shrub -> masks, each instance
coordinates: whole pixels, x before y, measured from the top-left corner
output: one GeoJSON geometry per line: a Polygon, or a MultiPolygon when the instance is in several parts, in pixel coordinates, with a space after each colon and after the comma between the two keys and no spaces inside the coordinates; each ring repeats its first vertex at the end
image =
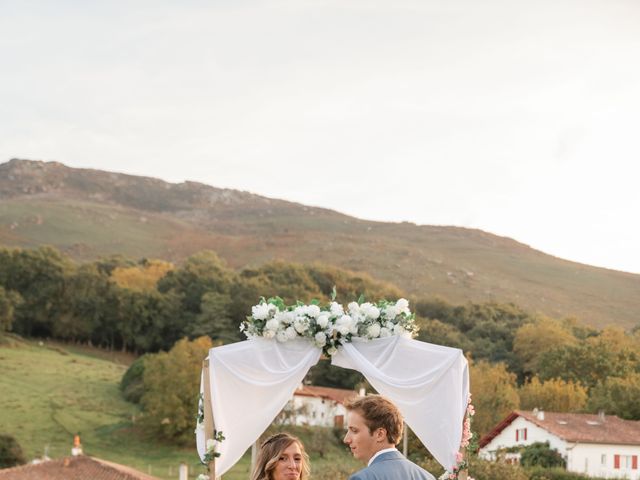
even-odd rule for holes
{"type": "Polygon", "coordinates": [[[555,467],[565,467],[565,461],[558,451],[550,447],[549,442],[536,442],[521,449],[521,466],[528,467],[538,466],[546,468],[555,467]]]}
{"type": "Polygon", "coordinates": [[[133,362],[122,377],[119,387],[123,395],[126,400],[136,404],[139,404],[144,391],[144,384],[143,380],[146,355],[143,355],[133,362]]]}
{"type": "Polygon", "coordinates": [[[26,463],[25,457],[21,447],[14,437],[10,436],[11,435],[0,434],[0,468],[7,468],[26,463]]]}

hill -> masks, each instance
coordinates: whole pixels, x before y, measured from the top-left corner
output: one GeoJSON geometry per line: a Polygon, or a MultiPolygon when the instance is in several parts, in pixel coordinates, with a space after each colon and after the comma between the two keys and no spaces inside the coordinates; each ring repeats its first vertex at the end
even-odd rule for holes
{"type": "Polygon", "coordinates": [[[628,328],[637,325],[640,312],[640,275],[598,268],[553,257],[514,240],[478,230],[455,227],[365,221],[333,211],[192,182],[173,184],[156,179],[95,170],[70,168],[60,163],[15,159],[0,165],[0,244],[25,247],[50,244],[79,259],[91,259],[117,252],[134,258],[155,257],[178,261],[201,249],[213,249],[233,267],[256,266],[275,259],[306,263],[320,262],[355,271],[364,271],[376,278],[394,283],[409,294],[420,297],[438,296],[452,303],[495,301],[516,303],[529,310],[542,312],[555,317],[573,316],[596,327],[613,324],[628,328]]]}

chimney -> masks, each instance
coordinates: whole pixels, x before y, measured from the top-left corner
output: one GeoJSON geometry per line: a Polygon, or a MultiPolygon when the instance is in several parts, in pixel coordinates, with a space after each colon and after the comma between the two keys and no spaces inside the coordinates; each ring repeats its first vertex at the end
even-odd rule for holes
{"type": "Polygon", "coordinates": [[[544,421],[545,417],[544,411],[543,410],[539,410],[536,415],[537,420],[544,421]]]}
{"type": "Polygon", "coordinates": [[[605,411],[603,410],[599,410],[598,413],[598,419],[600,423],[605,423],[606,420],[605,415],[605,411]]]}
{"type": "Polygon", "coordinates": [[[83,454],[82,446],[80,442],[80,438],[77,434],[74,436],[73,447],[71,450],[72,456],[78,456],[83,454]]]}

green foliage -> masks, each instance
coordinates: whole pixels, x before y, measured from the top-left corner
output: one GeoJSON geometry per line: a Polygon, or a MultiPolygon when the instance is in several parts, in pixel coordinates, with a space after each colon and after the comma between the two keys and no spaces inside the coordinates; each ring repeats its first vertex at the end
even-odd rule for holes
{"type": "Polygon", "coordinates": [[[521,449],[521,458],[520,462],[523,467],[530,467],[537,466],[546,468],[557,467],[565,467],[565,462],[561,454],[556,450],[551,448],[548,442],[535,442],[526,446],[521,449]]]}
{"type": "Polygon", "coordinates": [[[0,434],[0,469],[11,467],[27,463],[21,447],[15,438],[10,435],[0,434]]]}
{"type": "Polygon", "coordinates": [[[633,373],[625,377],[612,377],[608,378],[603,382],[598,383],[592,390],[588,405],[590,411],[597,411],[602,410],[609,414],[614,414],[622,418],[630,420],[640,420],[640,378],[640,373],[633,373]]]}
{"type": "Polygon", "coordinates": [[[15,309],[21,305],[23,301],[19,293],[12,291],[7,291],[4,287],[0,286],[0,333],[11,331],[14,318],[15,309]]]}
{"type": "Polygon", "coordinates": [[[520,408],[530,410],[537,408],[554,412],[577,412],[581,411],[585,408],[588,397],[586,388],[581,385],[570,381],[566,382],[560,379],[551,379],[542,383],[536,375],[528,382],[523,385],[519,390],[520,404],[520,408]]]}
{"type": "Polygon", "coordinates": [[[145,362],[148,355],[143,355],[135,360],[126,371],[121,380],[119,387],[123,395],[126,400],[136,404],[139,404],[144,393],[144,378],[145,362]]]}
{"type": "Polygon", "coordinates": [[[508,372],[505,363],[492,364],[483,361],[476,363],[472,363],[470,370],[471,391],[476,412],[473,418],[473,429],[481,435],[486,433],[510,413],[519,407],[519,398],[516,385],[516,379],[513,373],[508,372]]]}
{"type": "Polygon", "coordinates": [[[606,480],[601,477],[592,477],[573,472],[569,472],[563,468],[558,467],[550,468],[535,467],[527,469],[527,471],[530,480],[606,480]]]}
{"type": "Polygon", "coordinates": [[[144,414],[143,423],[148,430],[162,438],[182,444],[186,444],[193,441],[193,432],[195,425],[194,416],[198,408],[198,395],[202,363],[212,345],[211,340],[207,337],[201,337],[192,341],[185,339],[179,340],[169,352],[162,352],[148,356],[144,366],[143,380],[145,389],[142,399],[144,414]]]}
{"type": "Polygon", "coordinates": [[[311,368],[305,380],[314,385],[347,389],[355,389],[366,382],[361,372],[354,370],[337,367],[331,365],[331,360],[327,359],[321,359],[318,364],[311,368]]]}

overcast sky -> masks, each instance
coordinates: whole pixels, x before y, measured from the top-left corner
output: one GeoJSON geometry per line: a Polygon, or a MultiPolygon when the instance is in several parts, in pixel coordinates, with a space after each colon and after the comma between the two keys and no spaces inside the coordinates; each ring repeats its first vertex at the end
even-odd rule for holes
{"type": "Polygon", "coordinates": [[[191,180],[329,208],[366,219],[473,227],[510,237],[558,257],[640,274],[640,2],[636,0],[480,0],[192,1],[111,2],[0,0],[0,163],[14,157],[58,161],[69,165],[153,176],[172,182],[191,180]]]}

